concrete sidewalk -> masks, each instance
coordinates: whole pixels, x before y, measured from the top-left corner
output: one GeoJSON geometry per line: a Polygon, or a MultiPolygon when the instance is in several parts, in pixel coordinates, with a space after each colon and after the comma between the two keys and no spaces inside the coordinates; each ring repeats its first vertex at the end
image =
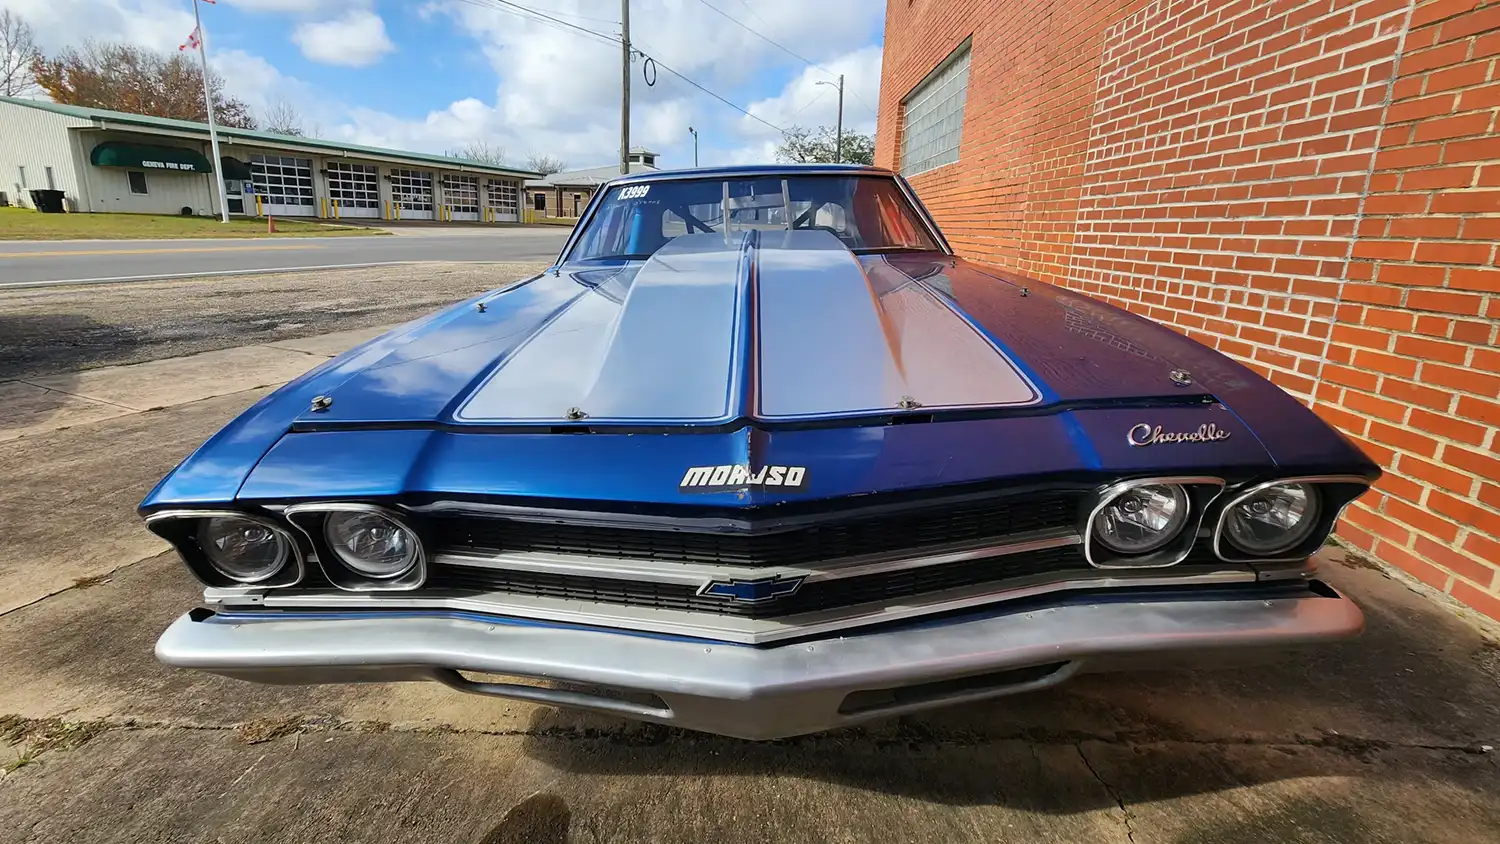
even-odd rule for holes
{"type": "Polygon", "coordinates": [[[276,687],[165,669],[152,656],[155,639],[174,618],[196,605],[202,590],[133,511],[150,485],[213,432],[275,386],[380,330],[364,329],[1,384],[16,400],[0,404],[0,648],[0,842],[461,842],[465,844],[596,842],[1006,842],[1159,844],[1493,842],[1500,823],[1500,647],[1491,631],[1369,564],[1330,549],[1321,561],[1328,579],[1364,607],[1369,627],[1364,637],[1259,666],[1191,674],[1142,673],[1085,677],[1055,689],[788,741],[755,744],[453,692],[436,684],[276,687]]]}
{"type": "Polygon", "coordinates": [[[148,472],[163,474],[229,418],[225,410],[247,407],[266,393],[345,350],[395,327],[381,326],[151,361],[0,383],[0,448],[10,441],[0,491],[0,524],[6,524],[14,539],[31,537],[52,560],[40,567],[32,554],[21,554],[15,540],[0,544],[0,614],[64,590],[78,581],[103,576],[120,566],[167,551],[166,544],[142,529],[132,510],[152,482],[148,472]],[[90,542],[79,542],[83,526],[57,520],[83,494],[90,498],[113,493],[117,507],[88,523],[90,542]],[[95,463],[135,465],[143,454],[152,454],[146,476],[130,474],[123,490],[111,473],[85,468],[95,463]]]}

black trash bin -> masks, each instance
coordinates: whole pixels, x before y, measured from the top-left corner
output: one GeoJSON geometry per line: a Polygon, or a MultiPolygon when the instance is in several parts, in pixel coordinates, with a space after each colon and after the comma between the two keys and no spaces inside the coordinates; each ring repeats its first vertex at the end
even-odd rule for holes
{"type": "Polygon", "coordinates": [[[64,192],[60,190],[34,189],[30,191],[34,207],[42,213],[64,213],[64,192]]]}

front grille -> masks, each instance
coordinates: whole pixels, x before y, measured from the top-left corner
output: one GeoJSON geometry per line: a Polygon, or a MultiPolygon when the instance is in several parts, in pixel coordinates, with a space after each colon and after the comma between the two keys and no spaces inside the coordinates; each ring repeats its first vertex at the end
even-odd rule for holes
{"type": "Polygon", "coordinates": [[[935,546],[992,539],[1037,530],[1074,527],[1082,494],[1049,492],[870,517],[828,522],[771,533],[723,534],[530,522],[471,516],[434,518],[429,524],[431,546],[439,553],[493,554],[505,551],[547,552],[600,557],[746,566],[796,566],[860,555],[922,549],[935,546]]]}
{"type": "Polygon", "coordinates": [[[429,570],[427,587],[468,592],[498,592],[653,608],[695,611],[750,618],[770,618],[876,602],[891,601],[958,587],[1010,580],[1027,576],[1091,571],[1077,545],[812,583],[790,596],[758,604],[732,602],[727,599],[697,595],[693,586],[582,576],[547,574],[433,563],[429,570]]]}

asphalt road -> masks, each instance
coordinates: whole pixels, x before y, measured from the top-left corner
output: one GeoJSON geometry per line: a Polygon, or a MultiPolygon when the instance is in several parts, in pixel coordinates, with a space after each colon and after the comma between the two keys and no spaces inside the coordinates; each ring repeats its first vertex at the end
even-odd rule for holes
{"type": "Polygon", "coordinates": [[[90,285],[0,289],[0,381],[192,354],[218,349],[397,323],[421,316],[453,302],[539,272],[548,264],[542,263],[432,263],[352,269],[90,285]]]}
{"type": "Polygon", "coordinates": [[[0,241],[0,289],[40,283],[95,282],[203,274],[357,266],[433,261],[553,261],[570,231],[557,226],[467,230],[407,229],[400,234],[380,236],[226,239],[111,241],[0,241]]]}

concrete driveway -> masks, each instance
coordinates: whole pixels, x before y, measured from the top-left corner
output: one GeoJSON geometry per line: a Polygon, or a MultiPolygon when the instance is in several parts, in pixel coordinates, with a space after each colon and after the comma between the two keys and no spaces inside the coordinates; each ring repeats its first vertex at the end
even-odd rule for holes
{"type": "Polygon", "coordinates": [[[238,272],[367,266],[437,261],[524,262],[554,260],[571,230],[563,227],[528,226],[482,229],[401,229],[422,236],[314,237],[267,239],[212,239],[119,241],[0,241],[0,289],[28,285],[149,279],[173,276],[220,275],[238,272]]]}
{"type": "Polygon", "coordinates": [[[1370,625],[1364,638],[1275,664],[1188,675],[1152,673],[1087,677],[1054,690],[802,739],[756,744],[458,694],[433,684],[309,687],[260,686],[163,668],[151,656],[155,636],[196,601],[199,588],[131,512],[150,485],[219,426],[281,382],[379,329],[365,327],[77,372],[35,372],[16,382],[66,397],[46,408],[0,403],[0,762],[0,842],[249,841],[597,842],[750,841],[1231,842],[1491,842],[1500,836],[1500,659],[1493,634],[1378,569],[1332,550],[1323,556],[1328,578],[1364,606],[1370,625]]]}

